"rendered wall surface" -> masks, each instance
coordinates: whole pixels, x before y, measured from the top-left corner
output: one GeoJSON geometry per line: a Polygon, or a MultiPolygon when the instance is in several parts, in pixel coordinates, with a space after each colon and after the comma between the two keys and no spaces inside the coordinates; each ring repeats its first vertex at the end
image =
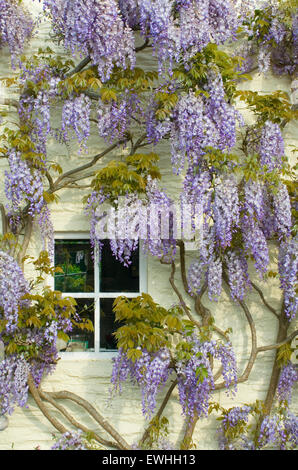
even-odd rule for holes
{"type": "MultiPolygon", "coordinates": [[[[111,353],[103,353],[100,359],[76,360],[71,357],[61,359],[54,374],[45,379],[42,387],[48,391],[68,390],[78,394],[90,401],[124,436],[129,443],[134,443],[141,434],[145,423],[141,411],[141,392],[129,384],[125,387],[122,396],[114,399],[110,407],[106,405],[109,394],[109,384],[112,367],[111,353]]],[[[19,449],[34,449],[37,445],[43,450],[49,449],[53,443],[52,432],[58,435],[30,397],[27,408],[17,409],[9,419],[9,427],[0,433],[0,450],[19,449]]],[[[215,305],[204,299],[205,304],[215,313],[216,325],[223,330],[232,327],[233,331],[231,338],[237,354],[239,371],[243,371],[250,354],[251,340],[249,327],[241,310],[229,300],[224,291],[219,302],[215,305]]],[[[229,407],[264,399],[269,381],[274,353],[270,351],[261,353],[247,383],[239,384],[237,396],[233,399],[226,396],[225,392],[219,392],[214,395],[214,401],[219,400],[222,406],[229,407]]],[[[83,205],[76,192],[69,190],[58,193],[61,199],[59,204],[51,207],[56,232],[84,231],[88,232],[89,222],[83,214],[83,205]]],[[[148,293],[152,295],[155,301],[166,307],[178,301],[170,287],[169,280],[170,273],[169,266],[163,265],[151,258],[148,261],[148,293]]],[[[270,311],[264,309],[257,294],[252,292],[249,296],[247,302],[255,321],[258,334],[258,346],[275,343],[277,329],[277,321],[270,311]]],[[[66,147],[58,144],[53,140],[49,142],[49,152],[53,159],[59,161],[66,171],[68,165],[88,159],[100,151],[98,139],[95,132],[89,139],[89,155],[77,156],[77,146],[66,147]]],[[[217,423],[215,413],[208,421],[204,420],[198,423],[194,437],[198,449],[217,449],[216,430],[217,423]]],[[[279,89],[289,92],[290,82],[289,78],[264,77],[256,74],[251,82],[246,83],[241,87],[266,93],[279,89]]],[[[177,393],[166,409],[165,415],[169,418],[170,424],[169,430],[173,432],[173,442],[181,437],[181,428],[183,421],[177,393]]],[[[171,195],[175,196],[180,179],[172,175],[169,156],[166,148],[160,148],[162,174],[164,178],[163,186],[168,188],[171,195]]],[[[25,53],[30,53],[50,43],[47,24],[42,23],[37,36],[32,41],[25,53]]],[[[269,302],[277,308],[280,304],[280,293],[276,280],[264,290],[269,302]]],[[[298,145],[297,125],[291,124],[285,128],[285,135],[289,156],[292,143],[298,145]]],[[[14,73],[10,68],[10,59],[7,51],[2,49],[0,57],[0,78],[14,73]]],[[[36,236],[30,245],[30,254],[37,255],[40,247],[40,237],[36,236]]],[[[153,60],[144,53],[140,53],[139,63],[150,68],[153,60]]],[[[83,411],[75,417],[96,430],[95,423],[88,419],[83,411]]],[[[41,9],[40,2],[27,0],[28,5],[35,15],[41,9]]],[[[297,396],[294,392],[292,409],[298,411],[297,396]]],[[[1,183],[0,201],[4,201],[3,183],[1,183]]],[[[0,161],[0,170],[3,175],[4,163],[0,161]]],[[[13,120],[14,109],[10,107],[9,112],[13,120]]],[[[59,123],[59,109],[54,118],[59,123]]],[[[183,289],[177,274],[177,285],[183,289]]],[[[10,95],[5,96],[13,96],[13,90],[9,90],[10,95]]],[[[296,329],[293,323],[290,332],[296,329]]],[[[106,164],[107,160],[103,160],[101,164],[106,164]]],[[[161,392],[159,400],[164,398],[161,392]]],[[[0,98],[4,96],[1,89],[0,98]]],[[[262,286],[262,282],[258,281],[258,285],[262,286]]]]}

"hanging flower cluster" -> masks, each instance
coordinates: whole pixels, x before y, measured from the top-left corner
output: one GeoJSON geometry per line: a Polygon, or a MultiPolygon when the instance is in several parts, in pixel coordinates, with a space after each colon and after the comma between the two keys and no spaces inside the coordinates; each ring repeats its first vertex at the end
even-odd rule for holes
{"type": "Polygon", "coordinates": [[[197,164],[199,158],[202,154],[205,147],[213,147],[217,148],[219,141],[219,133],[215,124],[205,113],[204,100],[202,96],[196,96],[193,92],[185,96],[182,94],[174,111],[174,117],[171,129],[172,163],[178,174],[181,172],[185,164],[185,154],[191,166],[197,164]]]}
{"type": "Polygon", "coordinates": [[[16,405],[22,407],[26,404],[28,397],[28,387],[27,382],[29,371],[29,366],[26,360],[20,355],[11,355],[0,362],[0,414],[12,414],[13,410],[16,405]]]}
{"type": "Polygon", "coordinates": [[[266,166],[270,171],[275,168],[281,169],[281,157],[285,154],[284,143],[279,125],[275,124],[270,121],[266,121],[261,131],[259,143],[257,147],[257,151],[260,156],[260,161],[261,165],[266,166]]]}
{"type": "Polygon", "coordinates": [[[284,293],[284,300],[285,312],[288,318],[292,319],[296,316],[298,305],[298,301],[296,293],[297,285],[298,261],[298,242],[297,236],[282,242],[280,246],[279,254],[278,267],[281,287],[284,293]]]}
{"type": "Polygon", "coordinates": [[[24,295],[29,292],[29,286],[20,267],[14,259],[10,255],[3,251],[0,251],[0,319],[6,321],[4,331],[8,333],[11,333],[17,329],[17,325],[19,309],[20,308],[27,305],[28,301],[23,299],[24,295]]]}
{"type": "Polygon", "coordinates": [[[199,165],[206,148],[211,147],[224,151],[227,151],[234,147],[236,142],[236,129],[238,122],[242,125],[242,120],[240,114],[236,111],[234,107],[227,102],[221,75],[217,72],[211,70],[208,74],[207,84],[205,87],[209,97],[191,92],[186,95],[181,95],[177,105],[174,109],[171,130],[172,160],[172,164],[179,175],[185,164],[185,155],[187,158],[187,162],[191,166],[199,165]]]}
{"type": "Polygon", "coordinates": [[[297,46],[298,42],[297,31],[297,26],[298,16],[295,8],[295,4],[290,2],[276,1],[267,2],[257,1],[248,2],[239,0],[235,2],[236,8],[242,10],[241,15],[244,20],[242,25],[248,37],[248,41],[241,46],[243,52],[241,55],[246,58],[244,67],[250,64],[252,69],[254,65],[253,55],[257,55],[257,64],[260,72],[267,73],[270,69],[277,75],[287,74],[292,75],[295,71],[297,67],[297,46]]]}
{"type": "MultiPolygon", "coordinates": [[[[219,448],[223,450],[292,450],[297,446],[298,440],[298,421],[296,416],[288,410],[278,410],[272,414],[262,418],[258,439],[256,440],[251,432],[252,424],[250,421],[255,411],[254,406],[245,405],[241,407],[234,407],[224,412],[221,420],[221,424],[218,431],[219,439],[219,448]]],[[[255,416],[259,417],[258,412],[255,416]]]]}
{"type": "Polygon", "coordinates": [[[291,401],[292,395],[292,390],[294,385],[298,380],[298,370],[296,366],[291,362],[283,367],[280,375],[279,382],[277,390],[277,396],[280,401],[287,401],[288,405],[291,401]]]}
{"type": "Polygon", "coordinates": [[[22,406],[26,404],[28,396],[28,374],[32,376],[35,386],[39,386],[44,376],[54,371],[58,360],[58,350],[57,343],[59,333],[67,334],[73,329],[73,319],[81,321],[75,312],[72,302],[67,299],[63,300],[58,294],[52,295],[51,291],[44,290],[44,295],[31,295],[30,288],[21,269],[15,260],[7,253],[0,251],[0,337],[5,349],[4,360],[0,361],[0,413],[11,413],[15,405],[22,406]],[[43,301],[47,308],[43,308],[43,301]],[[50,306],[53,310],[52,314],[50,306]]]}
{"type": "Polygon", "coordinates": [[[228,280],[230,288],[231,296],[233,300],[243,300],[249,289],[251,285],[248,272],[248,264],[246,258],[242,252],[231,251],[226,254],[225,260],[227,267],[228,280]]]}
{"type": "Polygon", "coordinates": [[[275,414],[271,416],[267,416],[263,419],[260,430],[258,441],[258,448],[277,448],[281,450],[286,450],[295,449],[298,443],[298,419],[290,412],[285,415],[281,414],[275,414]]]}
{"type": "Polygon", "coordinates": [[[192,357],[187,360],[182,360],[177,362],[177,373],[180,403],[184,414],[193,418],[195,413],[200,417],[208,415],[208,411],[210,395],[214,388],[214,384],[213,375],[211,367],[211,358],[220,360],[222,367],[222,372],[227,390],[234,394],[237,386],[237,370],[234,352],[229,344],[224,345],[215,341],[210,341],[202,342],[197,338],[193,336],[184,338],[192,345],[192,357]]]}
{"type": "Polygon", "coordinates": [[[44,0],[44,9],[50,12],[52,17],[54,30],[58,36],[62,36],[65,48],[69,50],[74,54],[78,53],[90,56],[93,63],[97,65],[100,78],[104,81],[108,79],[114,66],[126,68],[128,62],[132,68],[135,62],[134,39],[132,31],[130,27],[126,25],[121,17],[119,8],[116,0],[65,0],[44,0]]]}
{"type": "Polygon", "coordinates": [[[229,39],[233,39],[239,24],[239,19],[232,2],[219,0],[195,0],[191,1],[169,0],[156,0],[152,1],[146,0],[123,0],[119,3],[124,16],[128,18],[129,24],[136,27],[138,23],[143,37],[150,38],[155,53],[158,59],[160,72],[171,70],[173,61],[178,62],[181,57],[186,62],[210,42],[221,44],[229,39]]]}
{"type": "Polygon", "coordinates": [[[112,388],[111,392],[114,393],[122,390],[122,384],[130,377],[131,381],[139,386],[142,392],[142,409],[144,416],[150,419],[156,407],[156,397],[158,392],[165,384],[171,372],[170,363],[170,353],[165,348],[157,353],[151,354],[146,350],[142,350],[142,353],[139,359],[134,362],[127,358],[127,354],[120,348],[117,356],[113,360],[113,369],[111,379],[112,388]]]}
{"type": "Polygon", "coordinates": [[[266,73],[271,66],[274,73],[278,75],[285,74],[293,74],[297,68],[298,62],[297,49],[298,45],[297,28],[298,15],[294,13],[290,13],[286,10],[276,4],[275,5],[267,7],[267,16],[266,20],[269,24],[268,31],[260,39],[259,66],[260,71],[266,73]]]}
{"type": "Polygon", "coordinates": [[[139,109],[139,99],[137,95],[133,93],[125,93],[122,95],[118,95],[117,101],[112,100],[111,102],[105,103],[99,100],[98,104],[97,113],[98,127],[99,135],[105,139],[109,143],[110,143],[116,140],[121,140],[127,132],[131,122],[132,118],[134,112],[139,109]]]}
{"type": "Polygon", "coordinates": [[[71,128],[74,132],[80,144],[85,146],[90,134],[90,110],[91,106],[90,99],[82,93],[81,95],[65,101],[63,106],[62,113],[62,120],[61,131],[65,141],[69,140],[69,131],[71,128]]]}
{"type": "Polygon", "coordinates": [[[28,206],[28,214],[39,223],[43,238],[44,248],[48,242],[48,250],[50,255],[53,256],[53,245],[54,241],[53,236],[53,227],[51,219],[50,211],[44,197],[43,179],[41,170],[31,167],[27,160],[22,159],[20,152],[13,149],[9,152],[8,161],[10,170],[5,172],[5,193],[8,200],[7,209],[8,207],[8,214],[11,219],[12,224],[16,226],[20,223],[21,214],[26,205],[28,206]]]}
{"type": "Polygon", "coordinates": [[[237,183],[233,175],[230,175],[218,181],[215,185],[213,210],[215,225],[215,235],[222,248],[231,245],[233,227],[239,226],[239,204],[237,183]]]}
{"type": "Polygon", "coordinates": [[[21,207],[23,207],[25,203],[29,203],[29,214],[33,216],[39,214],[44,204],[43,193],[43,187],[41,173],[37,170],[30,167],[27,161],[21,158],[21,153],[14,150],[9,151],[8,163],[10,171],[5,173],[5,193],[10,205],[8,214],[12,216],[19,213],[21,207]]]}
{"type": "Polygon", "coordinates": [[[8,46],[11,56],[12,65],[15,66],[17,56],[22,52],[27,41],[31,37],[34,25],[32,20],[27,12],[23,8],[18,1],[12,0],[0,0],[0,47],[8,46]]]}
{"type": "Polygon", "coordinates": [[[113,359],[114,363],[111,380],[112,387],[111,392],[122,391],[122,384],[129,378],[142,389],[143,415],[150,418],[156,407],[156,397],[158,392],[164,385],[175,369],[177,376],[180,402],[184,414],[192,418],[196,412],[199,416],[207,416],[210,396],[214,388],[214,384],[210,358],[221,360],[223,377],[227,388],[231,393],[235,393],[237,380],[236,362],[234,352],[229,344],[224,345],[215,341],[203,342],[194,337],[185,337],[186,341],[190,343],[194,349],[191,359],[185,360],[177,360],[175,368],[173,370],[173,362],[169,351],[165,347],[156,353],[150,353],[146,350],[142,350],[141,356],[134,362],[127,357],[127,353],[120,348],[117,356],[113,359]]]}

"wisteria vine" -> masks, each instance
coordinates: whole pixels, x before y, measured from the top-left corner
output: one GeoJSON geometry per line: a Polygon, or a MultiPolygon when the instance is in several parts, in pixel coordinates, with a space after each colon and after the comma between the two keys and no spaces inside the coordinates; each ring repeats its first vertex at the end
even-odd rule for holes
{"type": "MultiPolygon", "coordinates": [[[[113,361],[111,393],[119,392],[128,378],[142,390],[142,414],[150,421],[156,412],[160,393],[171,379],[177,385],[182,415],[190,424],[210,414],[216,375],[223,378],[222,387],[235,396],[239,374],[235,355],[226,333],[213,326],[213,318],[201,300],[206,291],[210,302],[219,302],[225,286],[234,303],[242,308],[249,322],[245,299],[254,286],[253,266],[262,282],[270,275],[270,246],[273,242],[278,249],[277,277],[283,295],[282,314],[288,327],[297,314],[297,236],[294,225],[293,194],[283,132],[284,124],[297,115],[292,108],[270,110],[256,101],[254,124],[246,124],[242,115],[237,109],[235,88],[243,71],[253,66],[253,54],[257,45],[259,70],[266,73],[271,65],[274,73],[295,76],[297,64],[297,16],[281,1],[255,9],[255,2],[232,0],[43,0],[44,12],[51,22],[55,38],[80,63],[74,68],[73,62],[54,57],[53,51],[40,52],[28,61],[19,61],[18,132],[9,132],[2,152],[7,161],[4,184],[6,205],[1,214],[12,235],[26,239],[26,223],[37,222],[48,253],[53,257],[54,230],[48,201],[52,202],[58,189],[77,187],[84,171],[94,167],[103,156],[117,152],[122,155],[101,171],[92,173],[91,192],[85,199],[85,211],[91,220],[90,238],[96,257],[102,246],[99,224],[106,220],[124,235],[110,239],[111,252],[127,268],[141,238],[144,250],[172,268],[170,282],[189,323],[182,323],[172,312],[160,322],[154,316],[153,331],[179,336],[180,343],[175,350],[166,340],[162,346],[121,347],[113,361]],[[66,171],[49,159],[47,146],[51,137],[63,144],[78,141],[78,152],[87,154],[92,122],[96,123],[96,132],[101,142],[110,147],[77,169],[66,171]],[[160,174],[155,153],[138,153],[145,147],[155,150],[161,142],[167,144],[171,170],[182,184],[176,201],[158,181],[160,174]],[[228,61],[220,46],[233,44],[244,35],[248,61],[243,64],[228,61]],[[179,253],[183,287],[194,302],[203,324],[195,322],[175,283],[176,260],[179,253]],[[147,49],[154,55],[156,71],[149,73],[137,66],[137,51],[147,49]],[[195,256],[187,267],[181,249],[184,234],[188,242],[197,242],[195,256]],[[52,108],[61,103],[61,119],[58,130],[53,127],[52,108]],[[225,341],[211,339],[215,330],[225,341]],[[167,218],[168,232],[164,232],[163,218],[167,218]],[[145,42],[136,47],[136,36],[145,42]],[[120,195],[126,202],[120,211],[120,195]],[[214,364],[219,366],[220,373],[216,374],[214,364]],[[198,327],[197,334],[188,326],[198,327]]],[[[0,414],[11,414],[16,406],[25,406],[28,398],[28,376],[32,377],[34,387],[38,388],[44,376],[54,370],[58,359],[58,338],[72,331],[73,303],[48,290],[34,296],[20,266],[10,252],[0,249],[0,339],[7,352],[0,364],[0,414]]],[[[297,380],[297,369],[289,360],[281,370],[276,392],[278,411],[261,415],[257,437],[248,432],[250,420],[257,412],[254,405],[245,405],[223,410],[219,435],[219,448],[226,449],[294,448],[298,443],[296,418],[289,410],[293,387],[297,380]]],[[[8,46],[14,65],[33,29],[33,23],[19,2],[0,0],[0,46],[8,46]]],[[[52,450],[86,449],[82,434],[64,433],[52,450]]],[[[172,445],[160,438],[157,445],[161,448],[172,445]]],[[[253,344],[255,357],[261,350],[253,344]]],[[[264,303],[277,316],[276,310],[264,303]]]]}

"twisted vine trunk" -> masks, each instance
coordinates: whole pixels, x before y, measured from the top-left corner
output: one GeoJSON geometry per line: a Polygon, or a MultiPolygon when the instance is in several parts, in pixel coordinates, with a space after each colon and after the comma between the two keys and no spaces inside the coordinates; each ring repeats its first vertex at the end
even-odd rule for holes
{"type": "MultiPolygon", "coordinates": [[[[258,441],[262,424],[266,416],[270,415],[275,399],[276,395],[276,391],[278,386],[280,374],[280,366],[278,360],[278,349],[276,349],[274,361],[272,369],[270,381],[266,396],[264,402],[264,413],[260,417],[256,427],[255,438],[256,444],[258,441]]],[[[281,313],[279,316],[279,323],[276,342],[278,344],[286,340],[289,327],[289,322],[285,314],[283,305],[281,313]]]]}
{"type": "MultiPolygon", "coordinates": [[[[275,397],[276,391],[278,385],[280,373],[280,367],[278,363],[278,348],[275,353],[275,357],[273,366],[271,376],[269,387],[267,393],[264,404],[265,408],[265,412],[267,415],[271,412],[275,397]]],[[[279,318],[279,325],[276,342],[277,344],[282,342],[286,340],[289,327],[289,322],[284,312],[284,308],[282,308],[282,312],[279,318]]]]}

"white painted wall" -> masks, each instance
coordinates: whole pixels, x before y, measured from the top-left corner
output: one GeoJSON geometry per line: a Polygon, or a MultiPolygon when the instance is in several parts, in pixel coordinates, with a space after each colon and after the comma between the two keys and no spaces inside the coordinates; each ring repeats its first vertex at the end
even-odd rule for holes
{"type": "MultiPolygon", "coordinates": [[[[94,360],[77,360],[71,356],[59,360],[56,372],[45,380],[43,386],[47,391],[67,390],[77,393],[91,402],[124,436],[129,443],[135,442],[141,434],[145,422],[141,412],[140,391],[129,384],[125,387],[122,396],[114,400],[108,408],[106,401],[108,397],[109,383],[112,366],[110,353],[94,360]]],[[[27,408],[18,408],[10,418],[8,428],[0,433],[0,450],[19,449],[31,450],[38,446],[44,450],[49,449],[53,443],[52,435],[55,431],[42,414],[30,397],[27,408]]],[[[239,359],[238,366],[242,372],[250,353],[250,338],[249,329],[241,310],[228,300],[227,294],[223,293],[219,303],[215,305],[206,300],[206,305],[215,312],[216,325],[222,329],[233,328],[231,338],[239,359]]],[[[259,359],[247,382],[239,385],[236,398],[232,400],[223,392],[214,394],[214,401],[219,400],[222,406],[228,407],[265,399],[274,354],[270,351],[259,355],[259,359]]],[[[75,192],[68,190],[60,193],[61,203],[52,206],[52,214],[56,231],[89,231],[89,222],[83,214],[83,205],[75,192]]],[[[148,291],[160,305],[168,307],[177,300],[169,285],[169,267],[153,259],[148,259],[148,291]]],[[[252,292],[247,301],[257,326],[259,346],[274,343],[277,330],[276,318],[261,305],[257,296],[252,292]]],[[[202,420],[197,426],[194,438],[198,449],[217,449],[216,432],[216,415],[212,415],[208,421],[202,420]]],[[[266,77],[255,75],[253,81],[241,86],[246,89],[259,90],[266,93],[279,89],[289,92],[290,82],[287,78],[266,77]]],[[[73,166],[76,160],[89,159],[88,155],[77,157],[77,147],[73,144],[69,150],[52,140],[49,144],[49,154],[61,163],[64,169],[73,166]]],[[[176,391],[164,414],[169,418],[173,443],[181,437],[181,427],[183,420],[176,391]]],[[[179,177],[173,177],[170,167],[168,150],[164,147],[159,149],[161,157],[161,168],[164,179],[164,185],[172,195],[176,194],[179,177]]],[[[48,24],[42,23],[36,36],[27,48],[26,52],[30,53],[50,43],[48,24]]],[[[272,305],[278,307],[280,303],[280,294],[276,280],[264,288],[265,294],[272,305]]],[[[8,51],[1,49],[0,62],[0,77],[10,76],[14,74],[9,65],[10,61],[8,51]]],[[[297,126],[292,123],[284,130],[289,153],[291,144],[298,144],[297,126]]],[[[100,149],[96,132],[90,136],[89,147],[89,155],[97,154],[100,149]]],[[[30,252],[33,256],[38,254],[40,242],[38,235],[30,245],[30,252]]],[[[41,10],[40,2],[25,0],[35,15],[41,10]]],[[[82,411],[77,418],[95,430],[94,424],[82,411]]],[[[153,60],[141,52],[139,61],[150,68],[153,60]]],[[[297,394],[293,396],[293,410],[298,409],[297,394]]],[[[0,201],[4,201],[3,184],[1,184],[0,201]]],[[[10,117],[14,119],[14,108],[9,108],[10,117]]],[[[4,170],[5,163],[0,160],[0,172],[4,170]]],[[[6,96],[18,96],[10,89],[6,96]]],[[[177,285],[183,288],[177,276],[177,285]]],[[[103,160],[101,164],[106,165],[107,160],[103,160]]],[[[59,119],[58,111],[55,119],[59,119]]],[[[161,393],[160,400],[164,397],[161,393]]]]}

